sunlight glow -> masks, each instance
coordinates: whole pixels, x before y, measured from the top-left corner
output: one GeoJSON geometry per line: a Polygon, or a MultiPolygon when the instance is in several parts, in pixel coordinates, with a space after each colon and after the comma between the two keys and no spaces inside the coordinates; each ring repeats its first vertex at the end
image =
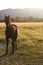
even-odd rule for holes
{"type": "Polygon", "coordinates": [[[18,8],[36,8],[41,9],[39,8],[43,9],[43,0],[0,0],[0,11],[2,9],[13,8],[13,9],[18,8]]]}

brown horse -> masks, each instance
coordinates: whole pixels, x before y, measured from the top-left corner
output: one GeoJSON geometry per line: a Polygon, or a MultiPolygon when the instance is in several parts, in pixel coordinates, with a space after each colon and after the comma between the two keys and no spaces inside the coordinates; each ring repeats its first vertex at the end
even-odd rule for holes
{"type": "Polygon", "coordinates": [[[5,18],[6,28],[5,32],[6,38],[6,54],[8,54],[8,47],[10,37],[12,40],[12,53],[14,53],[14,49],[17,49],[17,45],[16,41],[18,36],[18,27],[16,25],[12,24],[11,25],[11,20],[10,16],[6,16],[5,14],[5,18]]]}

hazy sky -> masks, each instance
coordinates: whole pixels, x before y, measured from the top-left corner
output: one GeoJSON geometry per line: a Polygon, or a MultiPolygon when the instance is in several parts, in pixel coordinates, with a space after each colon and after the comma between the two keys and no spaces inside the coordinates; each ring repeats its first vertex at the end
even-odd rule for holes
{"type": "Polygon", "coordinates": [[[39,8],[43,9],[43,0],[0,0],[0,10],[10,8],[14,8],[12,9],[19,8],[37,8],[41,9],[39,8]]]}

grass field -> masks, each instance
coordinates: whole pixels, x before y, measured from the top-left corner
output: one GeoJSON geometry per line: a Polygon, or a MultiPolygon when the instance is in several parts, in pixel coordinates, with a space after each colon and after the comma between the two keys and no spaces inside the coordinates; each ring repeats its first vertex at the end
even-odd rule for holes
{"type": "Polygon", "coordinates": [[[15,50],[15,53],[13,55],[9,55],[11,51],[11,42],[9,45],[9,52],[7,56],[5,56],[1,57],[5,52],[6,47],[5,49],[6,45],[5,40],[5,24],[4,23],[0,23],[0,61],[0,65],[43,65],[43,23],[36,23],[32,22],[34,23],[14,23],[18,26],[19,30],[19,35],[17,41],[18,48],[16,52],[15,50]]]}

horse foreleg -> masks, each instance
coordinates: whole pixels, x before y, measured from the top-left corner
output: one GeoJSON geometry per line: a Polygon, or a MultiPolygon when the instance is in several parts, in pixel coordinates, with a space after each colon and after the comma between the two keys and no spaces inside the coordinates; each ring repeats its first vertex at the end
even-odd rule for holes
{"type": "Polygon", "coordinates": [[[8,54],[8,39],[6,39],[6,54],[8,54]]]}

